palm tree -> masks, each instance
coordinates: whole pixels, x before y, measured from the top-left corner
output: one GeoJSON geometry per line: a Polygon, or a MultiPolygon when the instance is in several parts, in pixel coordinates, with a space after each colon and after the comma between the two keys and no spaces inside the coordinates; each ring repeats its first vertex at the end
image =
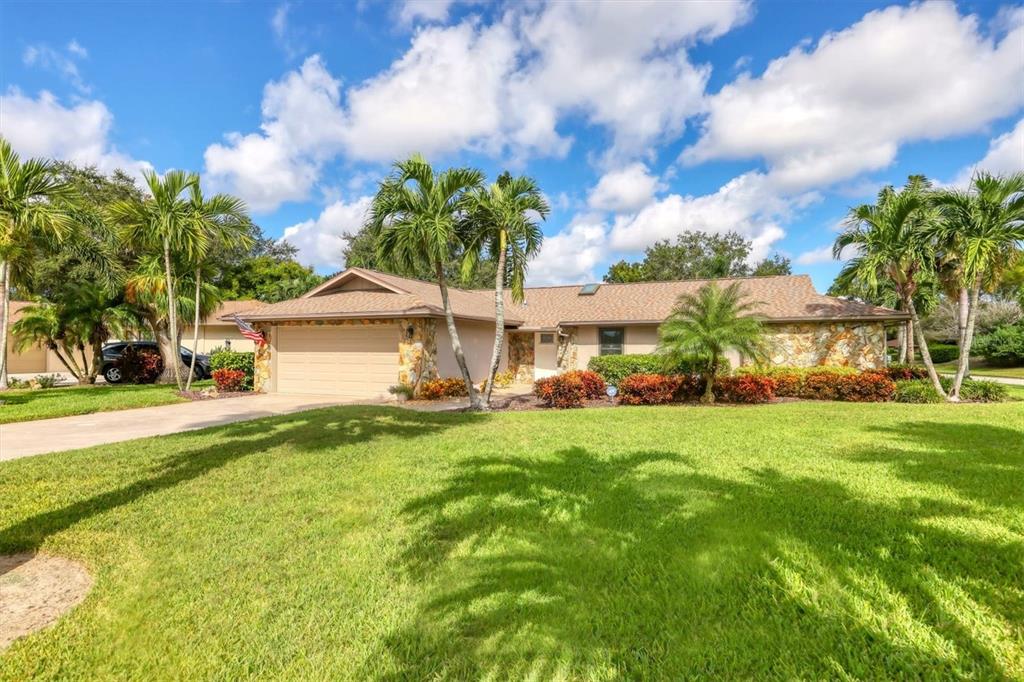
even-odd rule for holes
{"type": "Polygon", "coordinates": [[[162,254],[165,297],[167,304],[166,334],[157,334],[157,341],[164,364],[164,370],[158,381],[164,383],[175,382],[180,391],[183,387],[180,368],[180,338],[181,332],[176,305],[174,257],[183,257],[190,261],[205,247],[206,235],[193,217],[193,209],[190,201],[182,195],[198,183],[198,175],[173,169],[162,178],[152,171],[145,172],[144,177],[152,196],[142,201],[118,201],[111,205],[109,211],[113,219],[122,226],[124,240],[158,250],[162,254]]]}
{"type": "Polygon", "coordinates": [[[900,192],[889,186],[882,189],[875,204],[865,204],[851,209],[845,222],[845,229],[836,239],[833,249],[834,258],[839,259],[846,249],[854,247],[857,253],[844,266],[838,277],[850,281],[860,281],[870,290],[876,290],[884,283],[893,287],[902,304],[902,309],[910,312],[912,331],[916,337],[921,354],[934,388],[939,395],[945,396],[925,340],[915,300],[922,276],[926,277],[934,260],[934,247],[928,233],[936,220],[935,212],[929,209],[923,188],[913,176],[900,192]]]}
{"type": "Polygon", "coordinates": [[[74,232],[74,225],[66,213],[56,203],[71,196],[71,187],[55,177],[53,163],[38,159],[32,159],[22,162],[6,140],[0,136],[0,390],[8,389],[7,366],[8,331],[10,315],[10,294],[12,283],[26,276],[32,268],[39,246],[50,247],[65,240],[74,232]]]}
{"type": "Polygon", "coordinates": [[[679,297],[672,312],[659,328],[659,339],[656,352],[662,355],[666,365],[674,368],[697,357],[705,363],[705,390],[701,402],[714,403],[713,385],[728,350],[734,350],[747,357],[759,358],[763,355],[762,342],[762,322],[752,315],[757,303],[743,300],[739,283],[733,282],[723,289],[712,282],[701,287],[696,294],[684,294],[679,297]]]}
{"type": "Polygon", "coordinates": [[[943,219],[932,227],[931,233],[939,243],[956,255],[960,287],[968,291],[968,308],[960,345],[958,366],[949,397],[950,401],[958,401],[961,386],[969,368],[969,360],[981,290],[987,285],[994,285],[1002,271],[1013,263],[1024,241],[1024,173],[999,176],[980,171],[973,177],[970,188],[966,191],[951,189],[938,193],[933,200],[943,219]]]}
{"type": "Polygon", "coordinates": [[[192,259],[194,263],[194,309],[192,354],[185,389],[190,390],[195,371],[196,356],[198,352],[198,339],[201,314],[201,295],[204,261],[210,250],[218,246],[247,249],[252,246],[253,241],[249,233],[249,223],[245,204],[241,199],[225,194],[218,194],[208,199],[204,198],[198,181],[192,185],[190,201],[192,213],[191,220],[195,221],[197,239],[192,259]]]}
{"type": "Polygon", "coordinates": [[[467,221],[466,250],[463,265],[463,278],[467,280],[475,269],[482,254],[496,264],[495,285],[495,339],[483,399],[484,405],[489,405],[495,377],[500,361],[504,336],[504,288],[506,280],[510,286],[512,300],[520,304],[524,299],[524,286],[528,262],[539,253],[543,235],[533,216],[546,219],[550,209],[539,187],[532,178],[525,176],[514,177],[506,171],[486,189],[480,188],[471,194],[471,206],[467,221]]]}
{"type": "Polygon", "coordinates": [[[418,154],[395,164],[393,172],[381,184],[370,208],[369,227],[377,233],[376,248],[379,259],[403,271],[414,271],[417,266],[427,266],[434,272],[440,291],[447,327],[455,357],[470,397],[470,406],[474,409],[484,409],[469,373],[455,324],[445,274],[445,266],[454,251],[460,248],[462,240],[457,227],[469,207],[468,194],[480,186],[484,175],[476,169],[451,168],[437,174],[423,157],[418,154]]]}

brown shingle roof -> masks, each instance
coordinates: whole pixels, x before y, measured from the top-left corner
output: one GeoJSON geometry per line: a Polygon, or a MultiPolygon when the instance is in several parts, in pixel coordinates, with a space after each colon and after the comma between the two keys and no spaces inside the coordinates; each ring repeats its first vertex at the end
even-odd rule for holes
{"type": "MultiPolygon", "coordinates": [[[[685,281],[624,284],[601,284],[593,295],[579,295],[581,285],[527,288],[523,305],[515,305],[506,291],[506,323],[526,329],[550,329],[559,326],[586,323],[655,323],[667,318],[680,294],[694,293],[710,280],[689,280],[685,281]]],[[[256,320],[362,317],[397,317],[407,315],[441,316],[443,311],[439,289],[436,284],[358,268],[350,268],[300,298],[273,304],[264,304],[239,314],[245,319],[256,320]],[[374,291],[336,289],[355,277],[372,282],[378,287],[374,291]]],[[[796,275],[714,280],[723,285],[736,281],[747,298],[758,303],[757,312],[769,322],[815,320],[906,319],[906,313],[817,294],[808,275],[796,275]]],[[[493,292],[485,290],[465,290],[450,288],[449,293],[455,315],[462,318],[494,320],[493,292]]]]}
{"type": "Polygon", "coordinates": [[[262,302],[255,300],[227,300],[220,303],[217,308],[206,316],[203,321],[205,323],[215,323],[225,318],[237,313],[242,313],[263,305],[262,302]]]}

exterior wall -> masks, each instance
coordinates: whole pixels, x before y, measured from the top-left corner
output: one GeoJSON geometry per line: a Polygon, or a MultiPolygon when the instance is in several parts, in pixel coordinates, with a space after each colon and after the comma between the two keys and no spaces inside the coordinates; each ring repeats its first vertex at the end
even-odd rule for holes
{"type": "MultiPolygon", "coordinates": [[[[495,327],[494,323],[482,321],[456,320],[456,326],[471,377],[477,384],[486,377],[493,349],[495,327]]],[[[446,324],[443,319],[438,319],[436,325],[437,371],[441,377],[461,377],[460,371],[456,362],[446,324]]],[[[508,365],[508,342],[502,344],[502,354],[499,364],[499,371],[504,371],[508,365]]]]}
{"type": "Polygon", "coordinates": [[[558,362],[559,350],[562,346],[564,342],[558,334],[553,332],[555,336],[555,342],[550,344],[540,344],[540,338],[541,332],[534,333],[535,355],[535,362],[534,379],[539,379],[554,375],[560,372],[558,362]]]}
{"type": "MultiPolygon", "coordinates": [[[[62,373],[71,376],[69,371],[53,351],[45,349],[39,346],[35,346],[22,353],[15,352],[13,348],[14,340],[13,335],[9,340],[7,355],[7,370],[9,374],[28,374],[33,375],[51,373],[62,373]]],[[[87,346],[85,352],[91,363],[92,357],[91,348],[87,346]]],[[[80,353],[75,351],[75,360],[81,365],[80,353]]]]}
{"type": "MultiPolygon", "coordinates": [[[[254,342],[244,337],[235,324],[201,324],[199,330],[198,353],[207,355],[213,348],[226,346],[228,340],[232,351],[243,352],[253,352],[255,348],[254,342]]],[[[182,335],[182,345],[188,348],[192,348],[193,331],[191,326],[186,326],[182,335]]]]}
{"type": "MultiPolygon", "coordinates": [[[[646,354],[654,352],[657,342],[657,325],[640,325],[624,326],[624,354],[646,354]]],[[[560,370],[577,369],[585,369],[591,357],[599,355],[598,332],[599,326],[583,326],[576,328],[577,348],[575,364],[570,363],[560,366],[560,370]]],[[[613,327],[622,325],[606,325],[613,327]]]]}
{"type": "Polygon", "coordinates": [[[852,366],[861,369],[872,369],[885,367],[885,343],[886,337],[884,324],[880,322],[825,322],[819,323],[808,323],[769,325],[767,331],[770,363],[774,365],[790,365],[804,367],[822,365],[852,366]]]}

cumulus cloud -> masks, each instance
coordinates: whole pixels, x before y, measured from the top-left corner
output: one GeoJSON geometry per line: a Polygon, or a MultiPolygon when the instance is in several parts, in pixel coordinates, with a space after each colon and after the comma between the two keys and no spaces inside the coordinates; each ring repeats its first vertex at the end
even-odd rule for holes
{"type": "Polygon", "coordinates": [[[588,203],[593,209],[610,211],[618,213],[636,211],[650,202],[656,192],[663,188],[657,177],[651,174],[645,164],[637,162],[607,173],[600,178],[597,184],[589,194],[588,203]]]}
{"type": "Polygon", "coordinates": [[[306,265],[339,269],[345,265],[342,251],[347,241],[343,234],[357,232],[363,225],[372,200],[370,196],[363,196],[350,203],[343,201],[337,201],[324,208],[318,218],[307,220],[292,226],[285,228],[282,239],[297,248],[297,260],[306,265]]]}
{"type": "Polygon", "coordinates": [[[41,157],[68,160],[79,164],[96,166],[101,172],[109,173],[119,168],[139,179],[143,170],[153,170],[147,161],[138,160],[119,150],[110,142],[109,137],[113,122],[113,115],[102,102],[94,100],[79,102],[72,106],[65,106],[51,93],[43,90],[36,99],[26,95],[13,87],[0,97],[0,132],[10,143],[15,151],[24,157],[41,157]]]}
{"type": "Polygon", "coordinates": [[[991,140],[987,154],[973,166],[962,169],[952,184],[963,187],[967,186],[976,171],[985,171],[996,174],[1006,174],[1024,171],[1024,119],[1021,119],[1012,130],[991,140]]]}
{"type": "Polygon", "coordinates": [[[1005,22],[1005,33],[994,37],[984,34],[976,16],[960,16],[954,3],[925,3],[870,12],[850,28],[826,35],[811,47],[800,46],[770,64],[759,78],[743,75],[709,99],[707,118],[698,142],[683,152],[682,159],[691,164],[719,158],[764,158],[775,181],[792,190],[827,184],[888,166],[894,159],[901,144],[916,140],[934,140],[978,130],[988,123],[1018,110],[1024,103],[1024,90],[1006,84],[1020,83],[1024,75],[1020,46],[1024,38],[1024,27],[1018,22],[1005,22]]]}
{"type": "Polygon", "coordinates": [[[398,13],[399,22],[406,26],[418,21],[429,22],[442,22],[447,20],[451,6],[455,4],[455,0],[405,0],[399,8],[398,13]]]}
{"type": "Polygon", "coordinates": [[[290,72],[281,80],[268,83],[263,92],[261,131],[249,134],[229,133],[225,141],[208,147],[203,156],[211,185],[241,196],[255,212],[272,211],[285,201],[306,199],[319,177],[322,165],[342,149],[345,132],[344,117],[340,102],[340,82],[332,77],[318,55],[306,59],[300,69],[290,72]]]}
{"type": "Polygon", "coordinates": [[[800,265],[810,265],[826,263],[833,261],[832,245],[826,245],[801,253],[795,258],[795,262],[800,265]]]}
{"type": "Polygon", "coordinates": [[[576,216],[567,227],[555,235],[546,237],[539,255],[529,266],[528,279],[531,285],[573,283],[599,280],[594,269],[605,260],[606,254],[608,227],[598,216],[586,214],[576,216]]]}
{"type": "Polygon", "coordinates": [[[22,61],[26,66],[38,68],[55,73],[65,80],[81,95],[87,95],[91,92],[91,88],[84,80],[78,68],[78,62],[88,57],[88,51],[73,38],[64,49],[54,48],[45,43],[32,44],[26,47],[22,55],[22,61]]]}

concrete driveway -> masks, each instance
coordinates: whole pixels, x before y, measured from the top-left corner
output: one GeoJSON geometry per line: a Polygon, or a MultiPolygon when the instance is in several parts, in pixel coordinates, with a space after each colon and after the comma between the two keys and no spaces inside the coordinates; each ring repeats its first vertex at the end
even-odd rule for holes
{"type": "Polygon", "coordinates": [[[170,434],[270,416],[285,414],[346,403],[330,396],[310,396],[267,394],[191,402],[0,425],[0,461],[129,440],[138,438],[170,434]]]}

